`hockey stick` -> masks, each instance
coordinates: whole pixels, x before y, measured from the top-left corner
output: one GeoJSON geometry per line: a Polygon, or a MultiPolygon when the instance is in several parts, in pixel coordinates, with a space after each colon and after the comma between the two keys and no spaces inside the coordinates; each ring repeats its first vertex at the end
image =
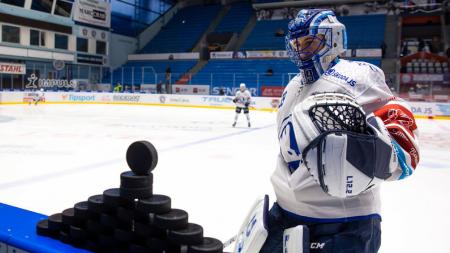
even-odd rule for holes
{"type": "Polygon", "coordinates": [[[232,237],[231,238],[224,242],[223,243],[223,249],[227,248],[229,246],[234,242],[236,241],[237,237],[237,235],[236,235],[232,237]]]}

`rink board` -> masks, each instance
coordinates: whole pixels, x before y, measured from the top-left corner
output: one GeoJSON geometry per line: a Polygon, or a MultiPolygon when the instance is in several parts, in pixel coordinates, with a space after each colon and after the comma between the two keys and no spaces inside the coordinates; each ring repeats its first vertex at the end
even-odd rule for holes
{"type": "Polygon", "coordinates": [[[0,203],[0,253],[23,253],[27,252],[46,253],[60,253],[64,252],[77,253],[87,253],[91,251],[79,249],[50,238],[37,235],[36,232],[36,223],[39,221],[48,217],[42,214],[37,213],[0,203]]]}
{"type": "MultiPolygon", "coordinates": [[[[234,97],[228,96],[188,95],[166,94],[119,93],[87,92],[45,92],[44,97],[44,103],[51,104],[123,104],[134,105],[157,106],[170,106],[181,107],[204,108],[227,109],[234,109],[235,105],[232,101],[234,97]]],[[[450,103],[413,102],[408,102],[414,114],[418,118],[443,119],[450,119],[450,103]]],[[[280,102],[280,98],[274,97],[253,97],[250,106],[250,110],[273,111],[277,109],[280,102]]],[[[20,92],[0,92],[0,104],[28,104],[32,92],[20,92]]]]}

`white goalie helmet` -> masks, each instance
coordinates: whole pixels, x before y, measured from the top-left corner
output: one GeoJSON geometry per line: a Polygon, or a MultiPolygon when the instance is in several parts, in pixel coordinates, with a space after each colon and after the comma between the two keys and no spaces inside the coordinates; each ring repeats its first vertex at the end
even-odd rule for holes
{"type": "Polygon", "coordinates": [[[303,9],[297,14],[296,18],[290,21],[288,25],[288,33],[285,38],[287,52],[290,58],[299,68],[304,78],[305,83],[309,84],[314,82],[319,79],[322,74],[328,69],[330,65],[336,58],[346,50],[347,46],[347,39],[345,26],[338,21],[333,11],[324,9],[303,9]]]}
{"type": "Polygon", "coordinates": [[[374,127],[377,123],[368,123],[363,109],[356,103],[355,99],[347,95],[336,93],[323,93],[311,96],[295,107],[293,115],[293,122],[296,129],[296,141],[302,151],[302,159],[314,179],[327,194],[335,197],[344,198],[358,195],[373,187],[377,186],[389,176],[389,169],[390,159],[382,159],[391,156],[392,151],[390,141],[379,138],[379,131],[374,127]]]}

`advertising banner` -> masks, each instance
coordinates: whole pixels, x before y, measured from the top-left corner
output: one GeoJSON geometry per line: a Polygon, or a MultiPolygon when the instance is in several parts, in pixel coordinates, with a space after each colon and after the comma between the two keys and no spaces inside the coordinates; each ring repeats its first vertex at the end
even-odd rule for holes
{"type": "Polygon", "coordinates": [[[233,57],[233,52],[231,51],[224,51],[220,52],[210,52],[210,58],[213,59],[232,59],[233,57]]]}
{"type": "Polygon", "coordinates": [[[450,103],[436,103],[416,102],[409,102],[411,108],[414,115],[425,116],[433,117],[434,116],[450,116],[450,103]]]}
{"type": "Polygon", "coordinates": [[[73,19],[79,22],[102,27],[110,28],[111,24],[111,8],[110,3],[103,0],[77,0],[74,5],[73,19]]]}
{"type": "Polygon", "coordinates": [[[261,95],[264,97],[281,97],[282,93],[283,93],[284,87],[276,86],[262,86],[261,89],[261,95]]]}
{"type": "Polygon", "coordinates": [[[249,58],[288,58],[288,56],[287,51],[283,50],[274,51],[272,50],[268,50],[264,51],[246,51],[246,57],[249,58]]]}
{"type": "MultiPolygon", "coordinates": [[[[234,96],[219,96],[197,95],[161,94],[147,94],[125,93],[72,92],[44,92],[45,99],[45,103],[97,103],[102,104],[106,103],[129,104],[157,105],[207,107],[235,108],[235,104],[232,101],[234,96]]],[[[450,116],[450,103],[438,103],[416,102],[410,102],[411,109],[415,116],[429,117],[450,116]]],[[[33,92],[0,92],[0,104],[17,103],[28,103],[33,96],[33,92]]],[[[273,110],[277,108],[281,100],[276,97],[253,97],[250,106],[251,109],[266,110],[273,110]]]]}
{"type": "Polygon", "coordinates": [[[442,82],[444,79],[444,75],[442,74],[419,74],[405,73],[401,73],[400,75],[400,79],[402,84],[407,84],[412,83],[423,82],[427,83],[434,82],[442,82]]]}
{"type": "Polygon", "coordinates": [[[207,85],[172,85],[172,93],[175,94],[189,94],[193,95],[197,94],[202,95],[209,95],[209,86],[207,85]]]}
{"type": "Polygon", "coordinates": [[[199,59],[199,53],[197,52],[191,52],[189,53],[170,53],[150,54],[134,54],[128,55],[128,60],[173,60],[184,59],[188,60],[191,59],[195,59],[193,60],[199,59]]]}
{"type": "Polygon", "coordinates": [[[18,74],[22,75],[26,73],[26,65],[24,64],[17,64],[0,62],[0,73],[3,74],[18,74]]]}

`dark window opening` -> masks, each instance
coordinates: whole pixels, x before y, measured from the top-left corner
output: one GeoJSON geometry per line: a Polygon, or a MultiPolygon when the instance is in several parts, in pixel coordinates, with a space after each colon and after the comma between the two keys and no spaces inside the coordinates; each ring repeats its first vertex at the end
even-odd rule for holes
{"type": "Polygon", "coordinates": [[[88,52],[88,40],[84,38],[77,38],[77,51],[82,52],[88,52]]]}
{"type": "Polygon", "coordinates": [[[63,49],[67,50],[68,48],[68,36],[65,35],[55,34],[55,48],[59,49],[63,49]]]}
{"type": "Polygon", "coordinates": [[[6,25],[3,25],[2,28],[2,40],[3,42],[16,43],[20,43],[20,28],[18,27],[6,25]]]}
{"type": "Polygon", "coordinates": [[[51,13],[53,2],[53,0],[33,0],[32,2],[31,9],[33,10],[40,11],[48,13],[51,13]]]}
{"type": "Polygon", "coordinates": [[[102,41],[96,41],[96,54],[106,55],[106,42],[102,41]]]}

